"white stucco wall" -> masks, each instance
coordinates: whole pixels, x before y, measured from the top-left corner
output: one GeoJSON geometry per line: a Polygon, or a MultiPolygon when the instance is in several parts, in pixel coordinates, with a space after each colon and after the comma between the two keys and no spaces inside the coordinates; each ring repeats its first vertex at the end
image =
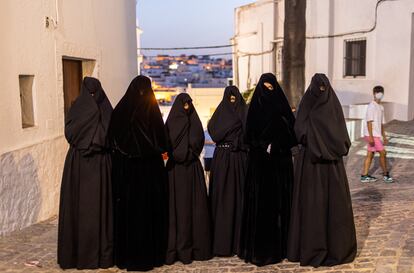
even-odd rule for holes
{"type": "Polygon", "coordinates": [[[263,54],[260,53],[271,51],[275,45],[274,41],[281,30],[283,30],[283,19],[281,22],[279,14],[284,8],[283,1],[276,1],[263,0],[240,7],[235,9],[235,35],[232,40],[235,45],[234,50],[234,75],[236,84],[238,84],[241,92],[253,87],[260,78],[261,74],[269,72],[275,73],[276,67],[274,60],[275,51],[263,54]]]}
{"type": "Polygon", "coordinates": [[[206,129],[209,120],[214,112],[221,101],[223,97],[224,93],[224,88],[195,88],[189,87],[191,88],[187,88],[187,92],[193,100],[193,104],[199,116],[204,128],[206,129]]]}
{"type": "Polygon", "coordinates": [[[135,0],[77,0],[65,1],[45,0],[41,1],[23,0],[1,0],[0,5],[0,31],[2,39],[0,46],[0,93],[1,97],[0,104],[0,142],[0,235],[48,218],[58,213],[58,196],[63,163],[67,148],[66,142],[63,137],[64,123],[64,112],[62,56],[96,60],[95,69],[85,69],[84,74],[94,76],[99,78],[111,102],[114,106],[124,93],[131,79],[137,74],[135,0]],[[35,119],[35,127],[22,130],[18,74],[35,75],[33,93],[35,119]],[[45,20],[47,16],[56,21],[57,25],[51,23],[49,27],[45,27],[45,20]]]}
{"type": "MultiPolygon", "coordinates": [[[[375,24],[375,7],[378,0],[307,0],[307,19],[306,70],[306,87],[315,73],[326,73],[331,80],[333,86],[337,92],[342,104],[349,105],[368,103],[372,98],[372,88],[379,83],[385,87],[385,99],[387,103],[387,120],[397,119],[402,120],[414,119],[414,39],[413,28],[414,0],[385,1],[379,6],[377,26],[374,31],[363,34],[348,35],[335,38],[308,39],[313,36],[338,34],[370,29],[375,24]],[[343,76],[344,40],[359,39],[362,38],[367,40],[366,77],[348,78],[343,76]]],[[[235,14],[236,29],[234,34],[249,32],[251,27],[261,22],[271,25],[271,21],[262,18],[274,18],[276,29],[275,39],[283,36],[284,9],[261,9],[252,4],[236,9],[235,14]],[[244,15],[243,20],[238,20],[238,12],[244,15]]],[[[233,62],[240,74],[238,83],[243,91],[248,82],[246,76],[248,67],[246,61],[233,62]]],[[[239,43],[245,50],[255,50],[260,43],[258,37],[253,37],[249,39],[240,39],[239,43]]],[[[253,84],[257,75],[262,73],[260,62],[251,63],[251,73],[253,84]]],[[[265,63],[272,64],[276,62],[272,54],[264,55],[265,63]]],[[[268,44],[272,39],[267,35],[263,44],[268,44]]],[[[365,114],[361,112],[351,118],[360,118],[365,114]]],[[[267,27],[267,32],[272,33],[267,27]]]]}
{"type": "MultiPolygon", "coordinates": [[[[410,86],[411,57],[412,43],[412,15],[414,11],[414,1],[408,0],[383,2],[378,9],[378,17],[376,29],[370,33],[350,35],[328,39],[308,39],[306,54],[306,79],[308,84],[315,72],[327,73],[343,105],[366,103],[372,100],[372,88],[379,84],[385,86],[385,101],[392,103],[387,105],[387,119],[408,120],[414,118],[411,110],[414,106],[408,104],[410,91],[414,92],[410,86]],[[366,76],[354,78],[343,76],[344,43],[346,39],[367,39],[366,76]]],[[[358,30],[364,30],[372,28],[375,22],[375,12],[376,0],[359,1],[359,0],[336,1],[322,0],[315,1],[308,0],[307,19],[307,36],[346,33],[358,30]]]]}

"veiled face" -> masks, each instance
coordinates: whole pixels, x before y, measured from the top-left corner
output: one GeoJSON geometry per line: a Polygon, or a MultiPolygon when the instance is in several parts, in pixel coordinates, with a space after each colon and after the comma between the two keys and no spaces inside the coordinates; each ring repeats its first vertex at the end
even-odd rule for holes
{"type": "Polygon", "coordinates": [[[89,94],[93,97],[96,95],[97,91],[97,89],[91,89],[93,90],[89,90],[89,94]]]}
{"type": "Polygon", "coordinates": [[[183,106],[184,110],[188,111],[190,108],[190,106],[188,102],[185,102],[183,106]]]}
{"type": "Polygon", "coordinates": [[[311,93],[316,96],[320,96],[330,91],[332,87],[331,86],[329,82],[329,79],[323,74],[315,74],[312,79],[310,89],[311,89],[311,93]]]}
{"type": "Polygon", "coordinates": [[[90,95],[93,97],[95,96],[99,89],[100,90],[102,88],[100,83],[97,79],[89,77],[85,77],[83,80],[86,87],[88,91],[89,95],[90,95]]]}
{"type": "Polygon", "coordinates": [[[274,89],[273,85],[272,84],[268,82],[264,82],[264,86],[270,91],[273,91],[274,89]]]}
{"type": "Polygon", "coordinates": [[[231,103],[235,103],[236,101],[236,97],[233,95],[230,96],[230,101],[231,103]]]}

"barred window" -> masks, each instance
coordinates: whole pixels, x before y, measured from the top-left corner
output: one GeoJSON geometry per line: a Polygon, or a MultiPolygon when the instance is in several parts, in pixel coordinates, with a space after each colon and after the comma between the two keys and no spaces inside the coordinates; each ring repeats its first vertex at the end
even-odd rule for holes
{"type": "Polygon", "coordinates": [[[354,77],[361,76],[366,76],[366,40],[349,40],[345,41],[345,45],[344,68],[344,76],[350,76],[354,77]]]}

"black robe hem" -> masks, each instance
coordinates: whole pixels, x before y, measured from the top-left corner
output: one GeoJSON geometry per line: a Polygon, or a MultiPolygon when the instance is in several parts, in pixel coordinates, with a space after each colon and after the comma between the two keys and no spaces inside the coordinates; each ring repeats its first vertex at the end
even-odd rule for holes
{"type": "Polygon", "coordinates": [[[206,261],[211,260],[214,256],[210,254],[211,255],[207,255],[197,254],[193,252],[191,255],[191,258],[183,258],[184,255],[180,255],[176,253],[167,255],[169,256],[166,260],[165,264],[168,265],[172,265],[176,263],[176,262],[180,262],[184,264],[190,264],[195,261],[206,261]],[[180,256],[182,257],[177,257],[180,256]]]}
{"type": "Polygon", "coordinates": [[[290,262],[295,263],[299,263],[301,267],[306,266],[311,266],[315,268],[324,267],[331,267],[341,265],[349,264],[353,262],[357,256],[352,254],[351,256],[347,258],[342,261],[332,261],[334,260],[328,258],[321,262],[317,262],[311,261],[307,262],[303,261],[302,262],[300,258],[292,258],[288,257],[287,260],[290,262]]]}
{"type": "Polygon", "coordinates": [[[254,258],[253,259],[241,258],[246,262],[244,263],[249,263],[259,267],[261,267],[269,265],[281,263],[284,259],[282,258],[269,258],[259,259],[261,260],[254,258]]]}
{"type": "Polygon", "coordinates": [[[147,272],[163,266],[165,264],[163,263],[158,263],[160,264],[148,265],[135,265],[131,266],[121,265],[116,265],[117,268],[122,270],[131,271],[147,272]]]}
{"type": "Polygon", "coordinates": [[[85,270],[86,270],[107,269],[112,267],[115,265],[112,261],[108,261],[106,262],[102,262],[98,265],[94,264],[95,265],[81,265],[74,263],[72,264],[59,262],[57,263],[61,269],[66,270],[70,269],[85,270]]]}

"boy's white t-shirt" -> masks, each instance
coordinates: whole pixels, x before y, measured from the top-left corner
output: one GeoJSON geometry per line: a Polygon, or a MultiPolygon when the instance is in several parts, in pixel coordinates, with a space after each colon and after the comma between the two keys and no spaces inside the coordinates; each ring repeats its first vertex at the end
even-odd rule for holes
{"type": "Polygon", "coordinates": [[[384,109],[383,105],[376,103],[378,102],[372,101],[368,106],[365,121],[365,125],[364,134],[365,136],[369,136],[368,125],[366,124],[370,121],[372,121],[372,129],[373,137],[381,137],[382,135],[382,124],[385,123],[384,114],[384,109]]]}

